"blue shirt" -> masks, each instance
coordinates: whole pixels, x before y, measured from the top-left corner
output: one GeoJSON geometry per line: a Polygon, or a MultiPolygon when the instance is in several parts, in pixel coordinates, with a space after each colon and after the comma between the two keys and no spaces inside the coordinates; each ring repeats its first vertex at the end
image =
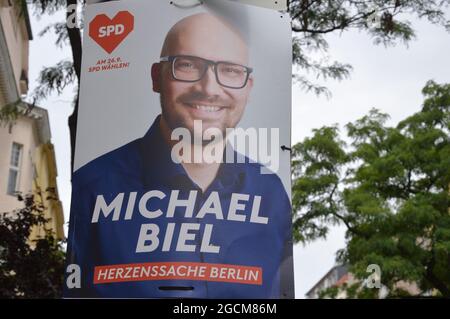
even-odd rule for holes
{"type": "Polygon", "coordinates": [[[173,163],[169,149],[161,136],[158,117],[144,137],[131,142],[94,160],[77,170],[73,176],[72,200],[69,231],[67,264],[78,264],[81,268],[81,288],[65,289],[64,297],[191,298],[293,298],[291,204],[283,186],[277,174],[260,174],[261,164],[255,163],[222,163],[215,179],[204,193],[189,177],[181,164],[173,163]],[[262,269],[262,284],[235,283],[200,280],[153,280],[94,284],[94,270],[95,266],[126,264],[149,263],[155,262],[186,262],[257,267],[262,269]],[[193,217],[185,217],[185,208],[177,207],[173,217],[160,216],[151,220],[141,215],[138,208],[139,197],[151,190],[157,190],[167,195],[162,199],[153,198],[149,202],[152,211],[159,209],[165,213],[172,190],[179,190],[178,199],[187,199],[192,189],[197,191],[193,217]],[[159,229],[160,246],[152,252],[135,252],[142,224],[156,224],[159,229]],[[106,217],[101,213],[97,223],[92,222],[94,208],[99,194],[103,196],[105,203],[109,205],[120,193],[124,193],[119,219],[113,222],[113,211],[106,217]],[[194,252],[176,251],[178,227],[184,223],[193,223],[201,225],[195,240],[185,242],[196,246],[194,252]],[[249,194],[251,199],[239,214],[247,216],[246,222],[227,220],[226,216],[232,194],[249,194]],[[202,218],[196,218],[196,213],[212,192],[218,192],[225,219],[219,219],[213,214],[207,214],[202,218]],[[213,225],[209,243],[220,247],[219,253],[200,252],[201,234],[205,232],[206,225],[213,225]],[[259,216],[268,219],[267,223],[249,223],[254,196],[261,196],[259,216]],[[175,223],[174,235],[169,252],[161,248],[168,223],[175,223]],[[124,219],[130,194],[135,192],[137,200],[130,219],[124,219]]]}

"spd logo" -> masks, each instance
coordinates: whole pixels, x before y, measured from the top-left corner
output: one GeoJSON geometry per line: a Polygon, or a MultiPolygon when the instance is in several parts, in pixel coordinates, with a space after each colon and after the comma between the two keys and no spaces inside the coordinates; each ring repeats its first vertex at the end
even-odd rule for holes
{"type": "Polygon", "coordinates": [[[129,11],[120,11],[112,20],[104,14],[97,15],[89,24],[89,36],[108,53],[111,54],[116,48],[128,35],[134,29],[134,17],[129,11]]]}

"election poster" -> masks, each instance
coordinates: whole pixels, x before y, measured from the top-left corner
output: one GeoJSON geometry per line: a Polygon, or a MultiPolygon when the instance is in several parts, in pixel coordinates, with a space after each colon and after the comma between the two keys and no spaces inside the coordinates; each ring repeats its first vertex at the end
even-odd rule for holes
{"type": "Polygon", "coordinates": [[[291,40],[290,18],[286,13],[231,1],[210,0],[187,6],[164,0],[125,0],[91,4],[86,7],[84,22],[82,68],[68,243],[67,270],[64,297],[73,298],[294,298],[290,178],[291,40]]]}

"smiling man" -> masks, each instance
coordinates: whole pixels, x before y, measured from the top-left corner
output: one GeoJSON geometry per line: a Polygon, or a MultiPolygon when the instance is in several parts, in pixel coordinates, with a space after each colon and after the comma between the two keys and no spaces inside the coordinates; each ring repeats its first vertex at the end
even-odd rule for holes
{"type": "Polygon", "coordinates": [[[96,159],[77,170],[74,174],[67,263],[81,266],[82,279],[81,288],[66,287],[65,297],[238,298],[293,298],[291,219],[290,201],[277,174],[261,174],[261,165],[248,160],[244,163],[212,163],[185,161],[177,164],[172,160],[171,150],[175,143],[171,137],[174,130],[184,128],[196,136],[194,121],[201,121],[203,130],[217,129],[225,135],[228,128],[236,128],[243,115],[254,82],[250,65],[247,45],[239,32],[222,20],[208,13],[200,13],[183,19],[174,25],[166,36],[159,61],[153,64],[151,72],[153,91],[160,95],[161,115],[156,118],[146,135],[96,159]]]}
{"type": "MultiPolygon", "coordinates": [[[[172,143],[171,134],[176,128],[185,127],[194,135],[194,120],[202,121],[203,132],[210,128],[218,128],[225,137],[227,128],[235,128],[242,117],[253,85],[252,69],[247,66],[249,62],[247,46],[239,33],[224,22],[209,14],[201,13],[184,19],[177,23],[167,34],[161,53],[161,62],[154,64],[152,68],[153,90],[160,94],[162,113],[160,123],[161,132],[166,142],[172,143]]],[[[220,163],[204,164],[191,161],[182,163],[188,174],[202,189],[206,189],[216,176],[220,163]]]]}

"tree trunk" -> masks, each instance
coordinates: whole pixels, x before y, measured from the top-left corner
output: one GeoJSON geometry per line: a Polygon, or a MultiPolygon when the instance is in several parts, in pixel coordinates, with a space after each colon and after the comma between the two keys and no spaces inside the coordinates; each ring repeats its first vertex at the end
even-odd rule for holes
{"type": "MultiPolygon", "coordinates": [[[[80,78],[81,68],[82,48],[81,35],[80,31],[78,27],[70,28],[66,26],[71,47],[72,51],[73,64],[77,78],[78,91],[75,100],[73,113],[69,117],[68,122],[70,134],[71,152],[71,174],[73,174],[75,146],[76,138],[77,123],[79,100],[79,96],[80,78]]],[[[77,0],[67,0],[67,8],[73,5],[77,5],[77,0]]],[[[69,17],[70,12],[68,9],[67,12],[66,17],[69,17]]]]}

